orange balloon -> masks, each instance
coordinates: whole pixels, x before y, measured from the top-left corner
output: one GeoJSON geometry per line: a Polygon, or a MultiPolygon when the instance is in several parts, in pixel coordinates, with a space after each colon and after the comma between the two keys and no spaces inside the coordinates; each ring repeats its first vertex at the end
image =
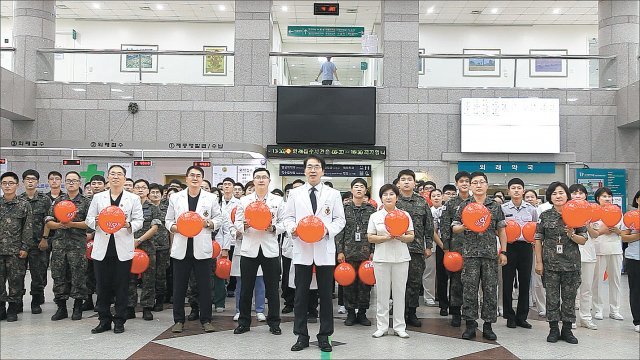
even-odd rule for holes
{"type": "Polygon", "coordinates": [[[334,271],[334,277],[336,281],[339,285],[344,286],[349,286],[355,281],[356,275],[355,268],[354,270],[353,266],[346,262],[342,262],[336,267],[334,271]]]}
{"type": "Polygon", "coordinates": [[[620,207],[616,205],[612,204],[606,204],[602,206],[602,214],[601,219],[604,224],[608,227],[615,227],[619,223],[622,218],[622,211],[620,207]]]}
{"type": "Polygon", "coordinates": [[[134,274],[140,274],[144,273],[147,269],[149,265],[150,260],[147,254],[144,250],[140,249],[135,249],[134,254],[131,265],[131,269],[130,272],[134,274]]]}
{"type": "Polygon", "coordinates": [[[197,236],[202,230],[204,226],[204,221],[202,217],[197,213],[192,211],[187,212],[183,213],[178,217],[176,224],[178,232],[182,235],[186,237],[191,238],[197,236]]]}
{"type": "Polygon", "coordinates": [[[458,272],[462,270],[463,266],[463,259],[461,254],[457,252],[449,251],[444,256],[443,260],[443,264],[446,269],[451,272],[458,272]]]}
{"type": "Polygon", "coordinates": [[[123,228],[126,222],[126,217],[123,211],[117,206],[112,205],[105,208],[99,213],[98,224],[103,231],[109,234],[113,234],[123,228]]]}
{"type": "Polygon", "coordinates": [[[358,270],[358,276],[363,283],[371,286],[375,284],[376,282],[374,270],[374,265],[372,261],[367,260],[362,262],[358,270]]]}
{"type": "Polygon", "coordinates": [[[623,218],[624,223],[627,228],[633,230],[640,230],[640,211],[638,210],[631,210],[626,213],[623,218]]]}
{"type": "Polygon", "coordinates": [[[604,272],[603,281],[607,281],[608,279],[608,275],[607,271],[604,272]]]}
{"type": "Polygon", "coordinates": [[[234,223],[235,223],[237,208],[237,206],[233,208],[230,215],[231,218],[231,222],[234,223]]]}
{"type": "Polygon", "coordinates": [[[535,243],[535,235],[537,224],[536,222],[527,222],[522,228],[522,234],[525,239],[526,240],[531,243],[535,243]]]}
{"type": "Polygon", "coordinates": [[[590,203],[591,208],[592,212],[591,218],[590,222],[595,222],[601,220],[602,214],[602,209],[600,205],[596,203],[590,203]]]}
{"type": "Polygon", "coordinates": [[[592,210],[591,206],[587,201],[583,200],[570,200],[562,207],[562,218],[566,226],[572,228],[576,228],[584,226],[591,218],[592,214],[592,210]]]}
{"type": "Polygon", "coordinates": [[[57,203],[54,207],[53,211],[56,218],[60,223],[67,223],[71,222],[76,215],[77,211],[77,207],[73,202],[68,200],[64,200],[57,203]]]}
{"type": "Polygon", "coordinates": [[[518,237],[520,237],[521,233],[521,229],[519,224],[514,220],[508,220],[506,223],[506,231],[507,241],[508,243],[512,243],[516,241],[518,237]]]}
{"type": "Polygon", "coordinates": [[[86,243],[86,254],[85,254],[87,259],[92,259],[91,255],[93,246],[94,245],[94,241],[92,240],[88,240],[86,243]]]}
{"type": "Polygon", "coordinates": [[[228,279],[230,278],[231,268],[231,261],[225,258],[221,258],[217,260],[216,265],[215,275],[219,278],[222,279],[228,279]]]}
{"type": "Polygon", "coordinates": [[[491,214],[487,208],[482,204],[474,202],[471,202],[463,209],[462,214],[462,221],[466,228],[474,232],[479,233],[484,232],[489,226],[491,222],[491,214]]]}
{"type": "Polygon", "coordinates": [[[430,198],[431,191],[426,191],[428,192],[425,192],[423,197],[426,201],[428,203],[429,207],[431,207],[433,206],[432,202],[430,198]]]}
{"type": "Polygon", "coordinates": [[[384,220],[385,226],[390,235],[395,237],[405,234],[409,226],[409,218],[403,210],[395,209],[386,215],[384,220]]]}
{"type": "Polygon", "coordinates": [[[255,229],[260,230],[265,230],[271,225],[272,217],[269,207],[264,202],[260,201],[254,201],[246,207],[244,212],[246,220],[249,226],[255,229]]]}
{"type": "Polygon", "coordinates": [[[368,203],[369,202],[376,210],[378,207],[378,206],[377,202],[373,199],[369,199],[368,203]]]}
{"type": "Polygon", "coordinates": [[[217,241],[213,240],[212,243],[213,250],[212,254],[212,258],[216,258],[220,255],[221,251],[221,247],[219,243],[217,241]]]}
{"type": "Polygon", "coordinates": [[[300,220],[297,226],[296,231],[300,239],[308,243],[314,243],[320,241],[324,236],[325,232],[325,228],[324,224],[321,219],[313,215],[308,215],[300,220]]]}

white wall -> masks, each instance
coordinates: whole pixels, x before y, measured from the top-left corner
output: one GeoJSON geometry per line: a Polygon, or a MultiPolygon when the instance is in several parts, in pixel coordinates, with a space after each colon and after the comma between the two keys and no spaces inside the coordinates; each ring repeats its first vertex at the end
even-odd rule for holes
{"type": "MultiPolygon", "coordinates": [[[[598,36],[598,25],[534,26],[441,26],[422,24],[420,28],[419,47],[426,49],[426,53],[442,53],[461,54],[464,49],[501,49],[502,54],[528,54],[530,49],[567,49],[569,54],[588,54],[588,39],[598,36]]],[[[501,77],[463,77],[463,61],[458,59],[425,59],[425,74],[419,76],[419,87],[514,87],[514,60],[501,60],[501,77]]],[[[567,77],[557,78],[533,78],[529,76],[529,60],[517,60],[517,87],[568,88],[585,88],[589,86],[589,60],[572,60],[567,62],[567,77]]]]}

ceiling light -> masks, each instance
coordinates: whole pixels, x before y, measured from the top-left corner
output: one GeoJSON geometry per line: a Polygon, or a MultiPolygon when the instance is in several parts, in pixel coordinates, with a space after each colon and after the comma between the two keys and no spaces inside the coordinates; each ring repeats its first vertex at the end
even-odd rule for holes
{"type": "Polygon", "coordinates": [[[287,12],[288,10],[288,6],[284,5],[281,7],[281,9],[283,12],[287,12]]]}
{"type": "Polygon", "coordinates": [[[560,8],[556,8],[553,10],[553,14],[559,14],[561,10],[560,8]]]}
{"type": "Polygon", "coordinates": [[[492,10],[491,8],[491,12],[492,14],[496,14],[498,13],[498,9],[497,8],[493,8],[492,10]]]}
{"type": "Polygon", "coordinates": [[[353,81],[353,78],[349,78],[350,81],[353,81]]]}
{"type": "Polygon", "coordinates": [[[93,3],[92,5],[94,9],[99,9],[101,8],[101,4],[99,3],[93,3]]]}
{"type": "Polygon", "coordinates": [[[568,98],[567,101],[570,102],[574,102],[578,100],[577,98],[568,98]]]}
{"type": "Polygon", "coordinates": [[[164,10],[165,6],[164,8],[164,4],[156,4],[156,10],[164,10]]]}
{"type": "Polygon", "coordinates": [[[297,66],[295,64],[291,64],[292,68],[293,67],[297,66]]]}
{"type": "Polygon", "coordinates": [[[299,78],[295,76],[294,75],[293,79],[296,80],[299,78]]]}
{"type": "Polygon", "coordinates": [[[114,92],[123,92],[123,91],[122,89],[112,88],[111,91],[114,92]]]}
{"type": "Polygon", "coordinates": [[[429,14],[434,12],[434,8],[433,6],[427,9],[427,13],[429,13],[429,14]]]}
{"type": "Polygon", "coordinates": [[[86,92],[86,89],[80,88],[74,88],[71,90],[78,92],[86,92]]]}
{"type": "Polygon", "coordinates": [[[220,11],[224,11],[226,10],[226,6],[224,5],[219,5],[218,7],[220,11]]]}

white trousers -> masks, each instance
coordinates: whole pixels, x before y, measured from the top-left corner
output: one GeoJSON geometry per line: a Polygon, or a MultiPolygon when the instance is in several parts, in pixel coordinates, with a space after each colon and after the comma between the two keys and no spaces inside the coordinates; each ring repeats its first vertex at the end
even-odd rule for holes
{"type": "Polygon", "coordinates": [[[423,293],[425,299],[435,299],[435,288],[436,266],[436,255],[434,250],[431,256],[425,259],[425,269],[422,278],[422,282],[424,290],[424,295],[423,293]]]}
{"type": "Polygon", "coordinates": [[[621,297],[621,271],[623,258],[623,254],[617,254],[615,255],[598,255],[594,275],[595,276],[593,284],[593,307],[596,312],[602,312],[603,308],[603,290],[601,289],[605,270],[608,275],[610,313],[619,313],[621,297]]]}
{"type": "Polygon", "coordinates": [[[389,300],[391,293],[393,297],[393,329],[396,331],[406,331],[405,314],[405,292],[408,275],[409,261],[397,263],[374,262],[374,271],[376,280],[377,314],[376,312],[377,329],[386,332],[389,327],[389,300]]]}
{"type": "Polygon", "coordinates": [[[535,260],[533,265],[532,270],[530,291],[535,302],[536,306],[538,312],[546,312],[546,293],[545,289],[543,285],[541,276],[535,273],[535,260]]]}
{"type": "Polygon", "coordinates": [[[581,262],[581,284],[579,289],[577,298],[579,299],[579,318],[584,321],[588,321],[592,320],[591,310],[593,301],[593,295],[592,290],[594,282],[594,275],[596,267],[596,262],[581,262]]]}

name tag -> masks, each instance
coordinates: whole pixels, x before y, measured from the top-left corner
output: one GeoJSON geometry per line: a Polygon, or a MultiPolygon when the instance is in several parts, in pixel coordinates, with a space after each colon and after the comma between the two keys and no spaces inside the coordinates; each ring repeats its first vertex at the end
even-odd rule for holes
{"type": "Polygon", "coordinates": [[[558,244],[556,247],[556,253],[559,254],[563,254],[563,246],[562,244],[558,244]]]}
{"type": "Polygon", "coordinates": [[[355,242],[361,242],[361,233],[355,233],[355,242]]]}

